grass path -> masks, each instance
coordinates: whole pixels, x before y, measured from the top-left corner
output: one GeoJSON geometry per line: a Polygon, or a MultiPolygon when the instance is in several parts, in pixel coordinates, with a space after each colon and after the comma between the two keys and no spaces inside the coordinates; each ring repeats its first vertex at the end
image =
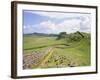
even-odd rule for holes
{"type": "Polygon", "coordinates": [[[38,68],[39,68],[44,65],[45,62],[49,59],[52,54],[54,50],[53,48],[50,48],[48,51],[47,55],[45,57],[40,63],[38,66],[38,68]]]}

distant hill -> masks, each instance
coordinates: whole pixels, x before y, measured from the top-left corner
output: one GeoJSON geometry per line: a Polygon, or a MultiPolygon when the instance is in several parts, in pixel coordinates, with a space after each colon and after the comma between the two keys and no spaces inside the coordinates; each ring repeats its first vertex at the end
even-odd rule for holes
{"type": "Polygon", "coordinates": [[[64,39],[69,42],[75,41],[79,41],[84,38],[90,38],[90,33],[88,33],[76,31],[76,32],[68,34],[65,32],[63,32],[59,33],[58,38],[57,36],[57,40],[64,39]]]}
{"type": "Polygon", "coordinates": [[[51,37],[55,37],[59,35],[55,34],[51,34],[41,33],[33,32],[35,33],[24,34],[25,37],[25,35],[29,35],[40,36],[44,36],[51,37]]]}

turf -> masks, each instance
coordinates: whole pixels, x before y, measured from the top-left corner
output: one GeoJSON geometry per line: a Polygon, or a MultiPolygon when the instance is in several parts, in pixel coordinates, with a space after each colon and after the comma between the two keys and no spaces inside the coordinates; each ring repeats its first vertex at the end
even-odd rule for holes
{"type": "MultiPolygon", "coordinates": [[[[56,37],[39,36],[30,35],[26,35],[28,36],[24,36],[23,39],[24,40],[23,45],[24,54],[30,54],[35,51],[40,51],[44,49],[51,48],[53,48],[52,55],[48,57],[49,56],[45,56],[49,58],[45,58],[47,59],[42,61],[46,61],[42,63],[42,62],[39,64],[45,64],[43,65],[38,65],[38,68],[47,68],[62,67],[74,67],[78,66],[76,67],[81,66],[90,66],[91,64],[90,44],[90,39],[88,38],[84,38],[79,41],[67,42],[63,39],[59,40],[56,40],[56,37]]],[[[45,59],[44,57],[43,59],[45,59]]],[[[37,68],[36,66],[35,68],[37,68]]]]}

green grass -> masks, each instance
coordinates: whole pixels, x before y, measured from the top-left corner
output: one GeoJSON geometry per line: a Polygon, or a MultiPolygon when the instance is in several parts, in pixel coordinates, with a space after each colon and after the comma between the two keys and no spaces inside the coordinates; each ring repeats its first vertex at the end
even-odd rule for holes
{"type": "Polygon", "coordinates": [[[90,60],[91,62],[90,57],[91,56],[90,52],[91,54],[90,49],[90,39],[88,38],[84,38],[77,42],[72,42],[68,43],[64,40],[63,39],[59,40],[56,40],[56,37],[50,37],[36,36],[30,35],[32,36],[28,35],[30,36],[26,35],[28,36],[24,36],[24,40],[23,45],[24,53],[28,54],[33,52],[34,51],[42,51],[40,50],[45,49],[49,47],[54,47],[53,55],[49,57],[49,58],[45,64],[43,64],[45,65],[40,67],[42,68],[57,67],[65,67],[71,65],[72,67],[74,63],[75,66],[89,66],[91,64],[90,60]],[[62,44],[66,44],[66,45],[62,45],[62,44]],[[61,45],[60,46],[60,47],[57,46],[61,45]],[[69,46],[66,46],[67,44],[69,46]],[[58,58],[58,59],[55,58],[59,57],[58,58]]]}
{"type": "Polygon", "coordinates": [[[73,46],[68,48],[62,49],[56,49],[56,50],[60,55],[60,53],[64,55],[65,56],[70,56],[68,57],[72,58],[72,60],[79,60],[77,62],[81,63],[81,65],[84,65],[82,66],[90,64],[90,45],[89,47],[88,43],[89,45],[88,40],[84,39],[82,40],[77,44],[79,45],[75,44],[75,46],[73,43],[73,46]]]}
{"type": "Polygon", "coordinates": [[[43,48],[52,46],[58,44],[64,44],[65,43],[64,40],[56,40],[55,37],[45,37],[41,36],[43,37],[39,36],[24,36],[24,41],[23,46],[24,50],[39,50],[43,48]]]}
{"type": "Polygon", "coordinates": [[[47,60],[50,61],[43,66],[41,67],[45,68],[52,67],[57,67],[57,63],[58,65],[62,64],[60,63],[63,59],[63,67],[70,66],[67,64],[71,64],[73,67],[75,63],[75,66],[89,66],[90,64],[90,49],[89,40],[87,39],[82,39],[81,41],[75,44],[75,42],[72,46],[71,44],[71,47],[67,47],[63,49],[57,48],[55,48],[54,54],[47,60]],[[59,57],[57,61],[55,62],[54,62],[56,59],[56,57],[59,57]]]}

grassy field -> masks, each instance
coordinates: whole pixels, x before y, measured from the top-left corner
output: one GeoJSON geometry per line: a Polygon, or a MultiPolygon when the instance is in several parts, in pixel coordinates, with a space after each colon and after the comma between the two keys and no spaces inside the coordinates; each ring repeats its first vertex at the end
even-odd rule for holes
{"type": "MultiPolygon", "coordinates": [[[[57,37],[42,36],[30,35],[24,35],[23,40],[24,40],[23,43],[23,48],[24,54],[23,52],[24,58],[25,60],[23,61],[24,65],[24,69],[42,68],[49,68],[70,67],[87,66],[91,65],[90,58],[91,54],[90,49],[90,39],[85,37],[86,38],[83,38],[79,41],[70,41],[68,42],[65,40],[64,39],[56,40],[57,37]]],[[[85,35],[86,37],[86,34],[85,35]]]]}

